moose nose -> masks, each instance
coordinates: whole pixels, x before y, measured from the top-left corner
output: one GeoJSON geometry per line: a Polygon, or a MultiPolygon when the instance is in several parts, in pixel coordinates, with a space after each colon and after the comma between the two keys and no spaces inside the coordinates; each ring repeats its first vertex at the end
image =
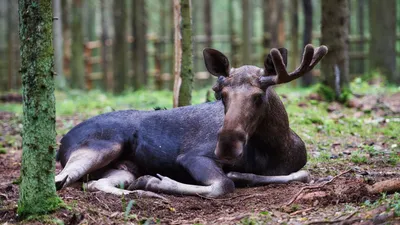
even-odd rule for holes
{"type": "Polygon", "coordinates": [[[230,131],[223,130],[219,132],[219,137],[217,145],[215,150],[215,154],[218,159],[231,161],[232,160],[240,158],[243,154],[243,149],[245,141],[245,133],[242,131],[230,131]]]}

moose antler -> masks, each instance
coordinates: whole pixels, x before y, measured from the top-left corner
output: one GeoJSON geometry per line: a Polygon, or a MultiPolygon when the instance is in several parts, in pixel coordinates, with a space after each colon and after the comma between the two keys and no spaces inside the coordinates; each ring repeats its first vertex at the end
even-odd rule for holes
{"type": "Polygon", "coordinates": [[[262,76],[260,79],[261,86],[265,88],[269,86],[278,84],[287,83],[298,78],[302,76],[313,69],[318,62],[326,55],[328,51],[327,47],[323,45],[319,47],[315,48],[310,44],[305,46],[303,57],[300,66],[295,70],[289,74],[286,69],[282,56],[278,49],[275,48],[271,49],[270,53],[276,71],[276,75],[272,76],[262,76]]]}

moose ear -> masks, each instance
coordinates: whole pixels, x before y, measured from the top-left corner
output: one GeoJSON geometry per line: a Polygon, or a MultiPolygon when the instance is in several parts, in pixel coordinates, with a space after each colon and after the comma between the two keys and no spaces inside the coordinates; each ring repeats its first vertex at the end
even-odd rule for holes
{"type": "MultiPolygon", "coordinates": [[[[272,60],[272,57],[269,53],[268,55],[265,61],[264,60],[264,65],[266,74],[265,75],[267,76],[272,75],[276,75],[276,71],[272,60]]],[[[280,48],[277,50],[281,53],[282,57],[285,67],[287,66],[287,58],[288,52],[286,48],[280,48]]]]}
{"type": "Polygon", "coordinates": [[[203,50],[203,54],[206,68],[211,74],[218,77],[221,76],[228,77],[230,68],[229,65],[229,61],[226,56],[222,53],[214,49],[210,48],[206,48],[203,50]]]}

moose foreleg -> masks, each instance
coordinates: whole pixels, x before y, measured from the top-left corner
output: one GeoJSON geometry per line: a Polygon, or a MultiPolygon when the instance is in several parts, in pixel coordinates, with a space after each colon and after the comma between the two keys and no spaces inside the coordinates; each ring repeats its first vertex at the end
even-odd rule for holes
{"type": "Polygon", "coordinates": [[[248,173],[230,172],[226,175],[236,184],[247,186],[259,186],[269,184],[285,184],[293,181],[297,181],[306,183],[310,182],[310,176],[309,172],[304,170],[300,170],[300,171],[295,172],[288,175],[274,176],[267,176],[259,175],[248,173]]]}
{"type": "Polygon", "coordinates": [[[200,156],[180,156],[178,161],[200,185],[193,185],[181,183],[164,176],[158,175],[158,178],[151,176],[141,176],[132,186],[128,188],[129,190],[138,189],[177,195],[197,195],[207,197],[217,197],[234,191],[234,184],[212,160],[208,158],[200,156]]]}

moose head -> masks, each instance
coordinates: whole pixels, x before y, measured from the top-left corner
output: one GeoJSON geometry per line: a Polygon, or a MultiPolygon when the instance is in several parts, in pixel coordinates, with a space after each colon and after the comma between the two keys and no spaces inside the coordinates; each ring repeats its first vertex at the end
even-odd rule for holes
{"type": "MultiPolygon", "coordinates": [[[[214,49],[208,48],[204,49],[203,53],[207,70],[213,75],[218,77],[217,84],[212,88],[215,92],[216,98],[222,100],[224,107],[225,115],[223,125],[218,134],[218,142],[215,151],[215,155],[220,159],[230,161],[240,158],[242,156],[244,147],[247,142],[255,133],[263,130],[260,126],[281,126],[276,123],[268,123],[268,120],[277,120],[288,121],[287,114],[284,109],[280,111],[274,110],[274,105],[278,104],[282,104],[279,98],[274,94],[269,94],[269,87],[279,84],[287,83],[300,77],[313,69],[328,51],[327,46],[322,46],[315,48],[310,44],[305,47],[302,60],[300,66],[289,74],[286,69],[287,61],[287,49],[283,48],[278,49],[272,48],[264,63],[264,68],[247,65],[236,68],[231,68],[227,57],[222,53],[214,49]]],[[[289,130],[288,122],[286,127],[285,124],[277,130],[289,130]]]]}

